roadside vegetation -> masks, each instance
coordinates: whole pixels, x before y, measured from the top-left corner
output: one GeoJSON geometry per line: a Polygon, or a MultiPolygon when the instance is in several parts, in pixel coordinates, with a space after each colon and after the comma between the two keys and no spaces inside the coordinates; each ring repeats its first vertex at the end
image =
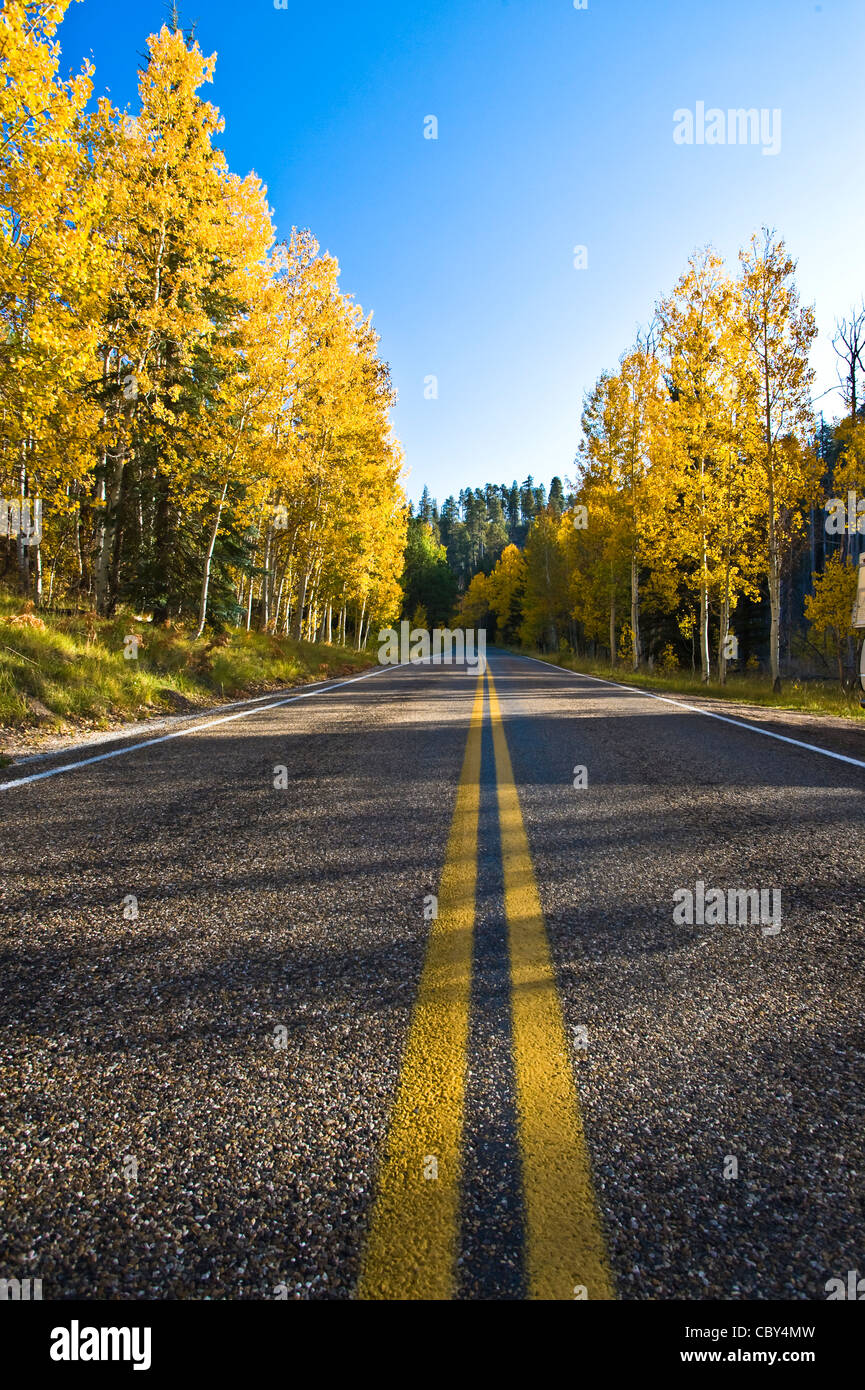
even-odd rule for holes
{"type": "Polygon", "coordinates": [[[635,672],[623,666],[613,667],[607,662],[563,652],[552,654],[536,650],[530,653],[536,659],[567,669],[628,685],[664,693],[799,711],[819,715],[831,715],[858,719],[865,724],[865,710],[859,704],[859,693],[830,682],[794,679],[784,682],[781,693],[774,692],[770,676],[728,674],[725,685],[714,679],[704,684],[698,673],[685,672],[675,669],[635,672]]]}
{"type": "Polygon", "coordinates": [[[367,653],[234,627],[198,638],[182,626],[158,627],[123,613],[108,621],[90,613],[64,617],[36,611],[0,594],[0,751],[3,730],[41,727],[58,731],[108,727],[123,720],[182,712],[236,698],[351,673],[372,664],[367,653]]]}

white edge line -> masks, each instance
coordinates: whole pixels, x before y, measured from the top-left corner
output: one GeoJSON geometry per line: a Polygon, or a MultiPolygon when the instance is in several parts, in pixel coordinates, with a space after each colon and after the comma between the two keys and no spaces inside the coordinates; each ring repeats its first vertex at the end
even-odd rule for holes
{"type": "MultiPolygon", "coordinates": [[[[144,725],[148,722],[155,728],[163,728],[170,725],[200,720],[221,712],[270,700],[288,690],[296,690],[298,686],[282,686],[257,697],[248,697],[181,713],[162,712],[149,721],[131,720],[129,729],[115,728],[103,733],[87,736],[77,745],[73,742],[54,749],[26,755],[15,760],[12,766],[23,767],[36,762],[41,762],[76,751],[76,747],[84,748],[116,743],[131,737],[138,732],[144,732],[144,725]]],[[[327,685],[329,681],[325,678],[303,686],[305,691],[313,687],[327,685]]]]}
{"type": "Polygon", "coordinates": [[[0,783],[0,792],[52,777],[113,758],[128,754],[175,739],[191,735],[224,724],[272,710],[294,702],[331,691],[397,669],[410,663],[401,662],[386,666],[381,666],[359,675],[322,688],[305,690],[301,693],[252,709],[245,709],[238,713],[215,719],[122,748],[116,749],[55,768],[10,781],[0,783]]]}
{"type": "Polygon", "coordinates": [[[522,654],[508,653],[523,659],[543,665],[547,670],[594,681],[625,691],[638,697],[643,696],[756,733],[860,768],[865,769],[865,762],[824,748],[791,738],[743,721],[687,704],[681,701],[655,694],[640,687],[622,684],[577,671],[522,654]]]}

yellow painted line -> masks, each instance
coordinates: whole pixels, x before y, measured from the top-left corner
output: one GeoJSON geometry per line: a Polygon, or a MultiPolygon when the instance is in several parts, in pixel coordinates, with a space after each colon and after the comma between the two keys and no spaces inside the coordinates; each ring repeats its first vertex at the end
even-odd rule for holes
{"type": "Polygon", "coordinates": [[[509,935],[517,1105],[526,1217],[526,1264],[530,1299],[610,1300],[616,1296],[591,1176],[591,1169],[551,954],[494,682],[488,672],[490,712],[494,744],[504,880],[505,909],[509,935]]]}
{"type": "Polygon", "coordinates": [[[440,887],[437,920],[433,921],[398,1087],[357,1297],[379,1300],[446,1300],[453,1296],[460,1219],[460,1186],[476,886],[484,678],[480,671],[440,887]]]}

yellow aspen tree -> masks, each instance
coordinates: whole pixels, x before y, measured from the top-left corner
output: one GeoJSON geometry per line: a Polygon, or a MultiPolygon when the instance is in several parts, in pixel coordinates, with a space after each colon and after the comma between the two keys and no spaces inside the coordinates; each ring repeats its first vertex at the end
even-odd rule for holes
{"type": "MultiPolygon", "coordinates": [[[[670,399],[665,415],[663,439],[656,438],[658,467],[654,481],[656,505],[664,513],[665,525],[654,533],[668,564],[686,563],[699,599],[698,641],[703,682],[709,681],[711,670],[709,632],[710,600],[713,589],[723,585],[721,516],[724,510],[723,485],[731,480],[729,440],[724,437],[726,389],[729,395],[732,287],[720,256],[709,247],[693,255],[670,296],[659,305],[660,344],[670,399]]],[[[726,565],[726,584],[732,581],[732,565],[726,565]]],[[[726,618],[721,622],[726,637],[726,618]]]]}
{"type": "Polygon", "coordinates": [[[638,670],[642,659],[640,612],[640,570],[646,556],[642,540],[645,513],[648,502],[646,480],[649,469],[653,419],[661,404],[661,376],[653,345],[650,340],[640,340],[621,360],[618,379],[625,419],[622,450],[618,463],[616,482],[621,491],[625,509],[630,566],[630,617],[632,670],[638,670]]]}
{"type": "Polygon", "coordinates": [[[473,577],[458,603],[458,622],[468,628],[486,628],[491,615],[490,588],[490,577],[480,571],[473,577]]]}
{"type": "Polygon", "coordinates": [[[581,421],[581,475],[591,498],[600,500],[602,489],[605,520],[615,519],[619,539],[617,545],[607,544],[607,562],[610,567],[609,593],[611,606],[611,662],[616,661],[615,629],[616,571],[623,552],[627,559],[630,596],[631,664],[636,671],[641,661],[640,620],[640,574],[646,551],[642,541],[648,497],[646,488],[653,414],[660,406],[662,390],[659,368],[650,342],[640,341],[621,358],[618,372],[604,372],[586,398],[581,421]]]}
{"type": "Polygon", "coordinates": [[[97,541],[100,607],[110,612],[121,588],[161,619],[194,599],[200,577],[188,562],[191,554],[201,556],[202,514],[211,511],[215,499],[212,472],[199,464],[211,449],[211,409],[232,369],[233,340],[244,314],[244,269],[263,255],[270,232],[263,192],[252,177],[241,186],[213,142],[223,127],[217,110],[199,97],[198,87],[211,81],[216,57],[207,58],[179,32],[165,26],[148,40],[148,60],[139,81],[140,111],[135,118],[117,118],[114,172],[122,190],[118,271],[108,307],[104,352],[107,366],[103,396],[131,404],[112,413],[116,436],[96,479],[97,499],[110,513],[97,541]],[[143,528],[122,548],[124,523],[134,515],[143,517],[143,528]],[[121,582],[115,563],[109,579],[106,555],[119,555],[123,549],[126,571],[121,582]]]}
{"type": "Polygon", "coordinates": [[[241,180],[231,177],[226,186],[234,245],[227,243],[225,290],[239,310],[230,331],[219,334],[213,343],[212,356],[216,389],[212,392],[199,437],[196,480],[207,499],[212,517],[207,520],[207,544],[203,560],[198,616],[197,637],[203,632],[207,618],[211,566],[226,502],[232,506],[236,523],[249,522],[258,497],[257,444],[270,385],[267,375],[260,370],[260,359],[266,351],[266,308],[264,300],[271,273],[269,254],[273,233],[263,191],[254,179],[241,180]]]}
{"type": "Polygon", "coordinates": [[[560,543],[560,518],[553,510],[545,509],[535,519],[529,531],[524,549],[525,583],[523,602],[523,618],[520,630],[520,641],[526,645],[540,644],[543,649],[557,650],[559,644],[559,625],[568,612],[567,577],[564,551],[560,543]]]}
{"type": "Polygon", "coordinates": [[[489,577],[488,593],[490,610],[495,615],[497,627],[505,643],[516,642],[523,616],[523,599],[525,591],[526,573],[525,558],[516,545],[511,544],[506,547],[489,577]]]}
{"type": "Polygon", "coordinates": [[[865,422],[860,417],[851,415],[841,422],[834,431],[835,439],[839,446],[839,454],[834,468],[833,487],[835,496],[844,504],[845,533],[844,552],[846,557],[853,557],[852,539],[854,535],[865,534],[865,422]]]}
{"type": "Polygon", "coordinates": [[[817,636],[832,641],[840,683],[844,685],[844,651],[851,637],[858,635],[852,625],[851,619],[858,582],[858,566],[837,552],[829,557],[822,572],[812,575],[814,594],[805,596],[805,616],[813,633],[817,636]]]}
{"type": "MultiPolygon", "coordinates": [[[[87,442],[98,426],[98,412],[88,407],[82,395],[99,332],[101,303],[108,277],[104,248],[95,232],[105,195],[104,186],[88,158],[86,107],[92,91],[92,68],[86,63],[78,75],[65,80],[60,76],[60,47],[56,36],[67,4],[8,0],[0,14],[0,318],[0,493],[16,496],[23,507],[49,494],[46,528],[53,544],[61,542],[72,495],[86,469],[87,442]]],[[[23,526],[18,528],[18,581],[26,592],[34,577],[37,598],[41,587],[41,549],[30,545],[23,526]],[[37,573],[31,577],[31,548],[37,573]]]]}
{"type": "Polygon", "coordinates": [[[579,626],[586,642],[609,647],[611,667],[617,665],[618,635],[622,618],[627,612],[631,590],[630,549],[627,529],[622,523],[621,496],[605,474],[593,467],[584,469],[571,509],[564,512],[560,522],[560,539],[566,566],[570,615],[579,626]]]}
{"type": "Polygon", "coordinates": [[[752,461],[754,511],[750,519],[756,530],[765,534],[761,563],[768,586],[771,618],[770,661],[774,691],[781,689],[780,660],[781,579],[784,550],[803,525],[805,511],[818,494],[822,466],[809,442],[814,435],[810,397],[814,373],[809,364],[809,352],[817,331],[812,307],[801,307],[795,281],[796,265],[782,240],[765,228],[740,254],[740,296],[743,331],[747,340],[748,352],[745,376],[748,418],[753,422],[753,436],[745,445],[752,461]]]}

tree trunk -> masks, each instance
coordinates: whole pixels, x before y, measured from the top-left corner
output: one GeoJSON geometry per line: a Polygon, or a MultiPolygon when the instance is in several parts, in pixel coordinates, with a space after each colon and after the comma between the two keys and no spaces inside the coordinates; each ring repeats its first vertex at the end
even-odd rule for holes
{"type": "Polygon", "coordinates": [[[615,640],[616,628],[616,614],[615,591],[611,589],[610,600],[610,663],[612,668],[615,668],[617,664],[616,657],[616,644],[615,640]]]}
{"type": "Polygon", "coordinates": [[[263,630],[267,630],[270,612],[270,594],[269,590],[270,580],[270,568],[272,533],[272,528],[269,523],[266,533],[264,557],[261,595],[262,599],[262,618],[263,630]]]}
{"type": "Polygon", "coordinates": [[[303,622],[307,590],[311,573],[306,569],[299,587],[295,617],[292,634],[296,640],[303,641],[303,622]]]}
{"type": "Polygon", "coordinates": [[[158,574],[164,578],[166,596],[153,604],[153,619],[155,623],[165,623],[169,614],[169,607],[172,535],[170,491],[168,479],[160,475],[158,481],[158,499],[155,518],[155,546],[158,574]]]}
{"type": "Polygon", "coordinates": [[[770,666],[774,693],[781,693],[780,665],[780,625],[781,619],[780,586],[780,559],[775,514],[774,480],[770,465],[769,504],[769,549],[768,580],[771,621],[770,632],[770,666]]]}
{"type": "Polygon", "coordinates": [[[196,639],[201,637],[206,623],[208,598],[212,559],[215,548],[221,516],[227,492],[227,480],[224,485],[212,527],[205,562],[200,598],[198,627],[195,635],[196,639]]]}
{"type": "Polygon", "coordinates": [[[116,588],[119,571],[121,535],[120,514],[123,506],[124,484],[126,476],[125,450],[109,463],[107,453],[104,457],[106,474],[104,492],[105,502],[103,511],[95,573],[97,611],[103,614],[111,614],[116,604],[116,588]]]}
{"type": "Polygon", "coordinates": [[[249,578],[249,590],[247,610],[246,621],[246,631],[249,632],[251,628],[251,621],[254,593],[254,574],[251,570],[249,578]]]}
{"type": "Polygon", "coordinates": [[[730,603],[730,570],[729,555],[727,555],[725,569],[725,585],[722,603],[721,622],[721,635],[718,659],[719,681],[722,686],[726,685],[727,671],[726,645],[729,635],[730,603]]]}
{"type": "Polygon", "coordinates": [[[772,406],[767,329],[764,321],[763,335],[764,421],[765,419],[767,476],[769,495],[769,560],[768,571],[771,620],[770,645],[770,660],[774,694],[781,692],[780,666],[780,558],[776,522],[772,420],[772,406]]]}
{"type": "Polygon", "coordinates": [[[25,504],[29,506],[29,500],[26,495],[27,479],[26,444],[22,443],[22,459],[20,467],[19,508],[17,548],[18,582],[23,595],[28,596],[30,591],[30,553],[28,527],[25,522],[25,504]]]}
{"type": "Polygon", "coordinates": [[[633,638],[633,670],[638,672],[641,659],[641,646],[639,616],[639,577],[636,556],[634,553],[631,560],[631,623],[633,638]]]}
{"type": "Polygon", "coordinates": [[[780,573],[777,555],[771,553],[770,558],[769,590],[771,618],[770,637],[770,652],[771,672],[773,684],[773,692],[780,693],[782,687],[780,675],[780,573]]]}
{"type": "Polygon", "coordinates": [[[701,666],[701,679],[704,684],[708,683],[710,675],[709,632],[708,628],[709,622],[709,600],[707,586],[703,582],[700,592],[700,644],[701,666]]]}
{"type": "Polygon", "coordinates": [[[83,584],[84,572],[84,567],[81,548],[81,514],[80,497],[79,502],[75,515],[74,537],[75,555],[78,574],[78,585],[79,591],[83,584]]]}

